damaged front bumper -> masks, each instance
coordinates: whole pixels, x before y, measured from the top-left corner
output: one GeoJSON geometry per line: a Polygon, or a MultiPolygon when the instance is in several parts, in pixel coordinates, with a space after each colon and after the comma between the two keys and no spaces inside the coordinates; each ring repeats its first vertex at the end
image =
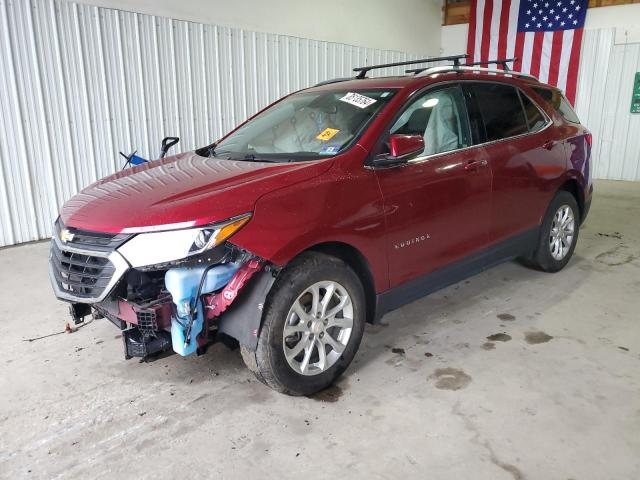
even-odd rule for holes
{"type": "Polygon", "coordinates": [[[265,299],[273,283],[277,270],[266,261],[225,242],[207,256],[163,266],[159,270],[134,268],[115,248],[128,240],[122,236],[97,234],[74,232],[70,241],[63,242],[64,235],[57,234],[52,240],[50,258],[50,276],[55,294],[60,299],[72,303],[72,315],[77,323],[93,310],[95,314],[106,317],[122,330],[125,358],[147,357],[172,350],[184,356],[197,352],[201,354],[220,332],[228,335],[250,350],[255,350],[265,299]]]}

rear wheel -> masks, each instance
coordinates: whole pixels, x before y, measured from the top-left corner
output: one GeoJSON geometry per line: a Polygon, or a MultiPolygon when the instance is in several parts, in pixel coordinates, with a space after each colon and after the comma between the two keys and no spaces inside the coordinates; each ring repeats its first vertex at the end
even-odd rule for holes
{"type": "Polygon", "coordinates": [[[363,334],[365,318],[363,288],[356,274],[342,261],[334,257],[318,253],[304,254],[283,271],[274,285],[272,294],[266,308],[255,354],[243,348],[243,357],[247,365],[259,379],[277,391],[293,395],[308,395],[326,388],[347,368],[355,355],[363,334]]]}
{"type": "Polygon", "coordinates": [[[539,241],[535,252],[528,262],[533,267],[546,272],[556,272],[562,269],[569,261],[574,251],[578,237],[580,222],[580,215],[577,203],[573,195],[565,191],[559,191],[551,202],[544,219],[541,228],[539,241]]]}

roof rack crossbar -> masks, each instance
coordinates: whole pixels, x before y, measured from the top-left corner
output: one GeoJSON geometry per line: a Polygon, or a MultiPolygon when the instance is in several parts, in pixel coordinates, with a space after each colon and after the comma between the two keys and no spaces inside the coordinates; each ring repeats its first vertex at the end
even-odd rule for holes
{"type": "Polygon", "coordinates": [[[457,55],[441,57],[437,57],[407,61],[384,64],[367,66],[354,68],[353,71],[357,73],[356,78],[361,79],[365,78],[367,73],[371,70],[385,68],[408,65],[423,63],[430,63],[440,61],[452,61],[454,66],[460,66],[460,60],[468,58],[468,54],[460,54],[462,55],[457,55]]]}
{"type": "MultiPolygon", "coordinates": [[[[500,59],[485,61],[481,61],[459,65],[453,65],[456,66],[464,66],[468,67],[473,66],[487,65],[491,64],[502,65],[504,71],[510,71],[512,70],[508,65],[509,62],[513,62],[517,60],[517,58],[512,58],[510,59],[500,59]]],[[[420,73],[432,67],[422,67],[413,69],[405,70],[405,73],[409,73],[416,74],[420,73]]]]}
{"type": "Polygon", "coordinates": [[[475,66],[495,64],[498,65],[502,65],[505,71],[511,71],[511,69],[508,65],[509,62],[514,62],[518,59],[516,57],[508,59],[500,59],[484,61],[480,61],[471,63],[464,64],[461,66],[475,66]]]}

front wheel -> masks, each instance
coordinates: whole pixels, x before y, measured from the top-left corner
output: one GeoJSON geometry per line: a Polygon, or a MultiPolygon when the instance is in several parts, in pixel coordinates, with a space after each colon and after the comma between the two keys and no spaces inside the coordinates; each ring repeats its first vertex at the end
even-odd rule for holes
{"type": "Polygon", "coordinates": [[[533,267],[546,272],[556,272],[562,269],[569,261],[574,251],[577,242],[580,224],[580,212],[576,201],[573,195],[566,191],[559,191],[550,203],[541,227],[540,236],[536,250],[528,262],[533,267]]]}
{"type": "Polygon", "coordinates": [[[280,392],[293,395],[309,395],[328,387],[348,366],[354,357],[362,337],[365,320],[365,307],[363,287],[356,274],[343,261],[328,255],[317,253],[308,253],[301,256],[282,272],[276,282],[265,310],[255,353],[243,348],[242,354],[246,364],[262,382],[280,392]]]}

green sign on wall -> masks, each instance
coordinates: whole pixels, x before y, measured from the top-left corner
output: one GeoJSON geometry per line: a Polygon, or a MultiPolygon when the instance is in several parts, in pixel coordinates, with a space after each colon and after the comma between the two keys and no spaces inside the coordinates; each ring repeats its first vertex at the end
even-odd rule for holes
{"type": "Polygon", "coordinates": [[[640,113],[640,72],[636,72],[635,76],[632,96],[631,109],[631,113],[640,113]]]}

